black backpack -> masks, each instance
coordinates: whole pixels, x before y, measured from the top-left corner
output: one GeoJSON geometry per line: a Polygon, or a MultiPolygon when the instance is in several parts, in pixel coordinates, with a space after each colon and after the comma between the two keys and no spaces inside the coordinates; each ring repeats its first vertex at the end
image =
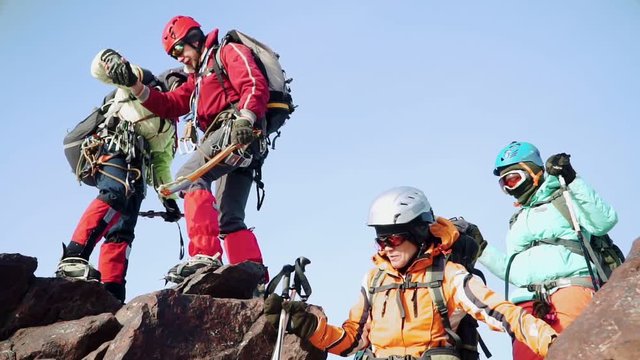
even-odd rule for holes
{"type": "MultiPolygon", "coordinates": [[[[437,280],[442,281],[445,261],[451,261],[463,265],[470,273],[476,275],[482,279],[486,285],[486,280],[484,275],[479,269],[475,268],[475,264],[478,257],[487,245],[477,225],[469,222],[462,217],[456,217],[448,219],[458,228],[460,236],[451,249],[451,253],[445,256],[440,273],[436,262],[430,269],[432,272],[432,280],[437,280]]],[[[450,337],[460,343],[455,345],[458,349],[462,360],[475,360],[479,359],[478,345],[481,347],[486,357],[490,358],[492,355],[478,332],[478,323],[476,319],[469,314],[465,314],[461,320],[455,332],[453,332],[446,316],[442,316],[443,322],[446,330],[450,337]],[[459,340],[455,339],[452,333],[458,336],[459,340]]],[[[441,314],[447,314],[446,304],[441,287],[438,287],[433,293],[436,306],[441,314]]]]}
{"type": "MultiPolygon", "coordinates": [[[[95,140],[96,147],[99,146],[99,141],[100,137],[105,135],[109,130],[113,130],[117,124],[117,119],[112,118],[108,119],[106,116],[115,96],[116,90],[113,90],[104,98],[102,104],[99,108],[95,108],[85,119],[81,121],[71,130],[66,134],[63,140],[63,147],[65,156],[70,166],[72,171],[76,176],[78,180],[87,185],[92,186],[96,186],[95,176],[89,159],[87,159],[87,152],[83,153],[83,142],[88,141],[95,140]]],[[[155,77],[149,70],[143,69],[143,77],[142,82],[146,85],[154,87],[162,91],[166,91],[172,87],[176,81],[181,83],[187,80],[187,76],[180,67],[163,72],[159,77],[155,77]]],[[[96,152],[100,149],[88,150],[96,152]]]]}
{"type": "MultiPolygon", "coordinates": [[[[447,261],[451,261],[463,265],[471,273],[478,276],[486,283],[485,277],[481,271],[475,268],[475,263],[482,249],[486,246],[486,242],[483,238],[477,226],[460,217],[455,217],[450,219],[461,234],[449,253],[440,255],[434,259],[433,265],[427,269],[427,283],[412,283],[416,287],[427,287],[442,320],[443,326],[449,337],[451,343],[455,348],[462,360],[479,360],[478,344],[487,358],[492,356],[477,330],[478,326],[477,320],[468,314],[464,314],[455,331],[452,328],[446,303],[442,289],[442,284],[444,273],[444,268],[447,261]]],[[[381,281],[384,270],[380,269],[373,278],[368,290],[369,302],[371,302],[371,297],[377,292],[387,291],[390,286],[375,286],[381,281]]],[[[394,284],[394,287],[400,287],[400,284],[394,284]]]]}
{"type": "Polygon", "coordinates": [[[102,106],[93,110],[85,119],[80,122],[70,131],[65,136],[63,140],[63,147],[65,156],[70,166],[72,171],[79,181],[90,186],[96,186],[96,182],[86,158],[82,153],[82,147],[86,140],[93,137],[97,140],[102,130],[108,127],[105,116],[110,106],[115,94],[115,89],[104,98],[102,106]]]}

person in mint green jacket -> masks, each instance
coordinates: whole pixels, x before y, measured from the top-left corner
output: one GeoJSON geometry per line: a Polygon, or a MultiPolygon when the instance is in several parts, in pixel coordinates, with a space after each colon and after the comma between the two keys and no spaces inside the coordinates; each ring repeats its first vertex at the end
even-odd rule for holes
{"type": "MultiPolygon", "coordinates": [[[[494,274],[517,288],[510,296],[510,300],[547,322],[559,333],[565,328],[585,309],[595,292],[587,261],[583,256],[558,243],[552,244],[557,239],[569,240],[580,246],[578,236],[572,225],[562,213],[555,200],[562,197],[560,177],[564,178],[573,199],[577,219],[581,227],[583,236],[588,240],[593,235],[603,235],[610,231],[617,222],[617,214],[582,178],[578,177],[569,160],[571,156],[564,153],[553,155],[544,164],[537,148],[530,143],[513,141],[498,153],[493,175],[499,176],[499,184],[505,193],[516,198],[518,210],[511,219],[506,241],[506,253],[488,244],[478,260],[494,274]]],[[[542,359],[516,340],[513,345],[513,359],[542,359]]],[[[591,269],[595,269],[595,265],[591,263],[591,269]]]]}

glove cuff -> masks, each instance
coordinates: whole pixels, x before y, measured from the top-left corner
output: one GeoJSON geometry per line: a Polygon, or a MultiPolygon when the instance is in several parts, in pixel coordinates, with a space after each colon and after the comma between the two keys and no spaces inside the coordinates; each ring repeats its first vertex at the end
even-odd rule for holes
{"type": "Polygon", "coordinates": [[[138,93],[134,93],[132,90],[132,94],[142,103],[143,103],[148,100],[150,94],[150,90],[148,86],[144,85],[143,84],[142,90],[138,93]]]}
{"type": "Polygon", "coordinates": [[[245,109],[241,109],[240,112],[240,116],[247,119],[252,125],[254,124],[257,118],[257,117],[251,110],[245,109]]]}

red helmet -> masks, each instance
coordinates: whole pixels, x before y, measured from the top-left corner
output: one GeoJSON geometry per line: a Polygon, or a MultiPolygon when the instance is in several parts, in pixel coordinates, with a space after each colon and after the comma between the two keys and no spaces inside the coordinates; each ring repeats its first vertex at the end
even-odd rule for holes
{"type": "Polygon", "coordinates": [[[168,22],[163,31],[162,38],[163,47],[167,53],[171,53],[170,52],[174,45],[185,37],[191,29],[196,28],[200,28],[201,25],[191,17],[178,15],[174,17],[168,22]]]}

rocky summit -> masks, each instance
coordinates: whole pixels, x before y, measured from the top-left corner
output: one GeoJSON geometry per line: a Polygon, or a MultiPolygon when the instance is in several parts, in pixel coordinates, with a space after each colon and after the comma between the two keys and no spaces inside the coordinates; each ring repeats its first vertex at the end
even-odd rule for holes
{"type": "Polygon", "coordinates": [[[615,269],[610,279],[596,294],[592,302],[587,308],[561,335],[550,348],[547,360],[563,360],[567,359],[578,360],[584,359],[603,360],[640,360],[640,237],[634,241],[632,248],[623,264],[615,269]]]}
{"type": "MultiPolygon", "coordinates": [[[[236,265],[227,265],[217,269],[202,268],[178,286],[138,296],[124,306],[98,283],[54,278],[41,278],[33,276],[37,266],[37,259],[17,254],[0,254],[0,356],[0,360],[41,359],[102,359],[231,359],[271,359],[277,333],[263,318],[263,297],[254,297],[256,287],[264,275],[264,267],[258,263],[247,262],[236,265]]],[[[326,359],[326,354],[293,335],[285,335],[283,359],[296,360],[326,359]]]]}

